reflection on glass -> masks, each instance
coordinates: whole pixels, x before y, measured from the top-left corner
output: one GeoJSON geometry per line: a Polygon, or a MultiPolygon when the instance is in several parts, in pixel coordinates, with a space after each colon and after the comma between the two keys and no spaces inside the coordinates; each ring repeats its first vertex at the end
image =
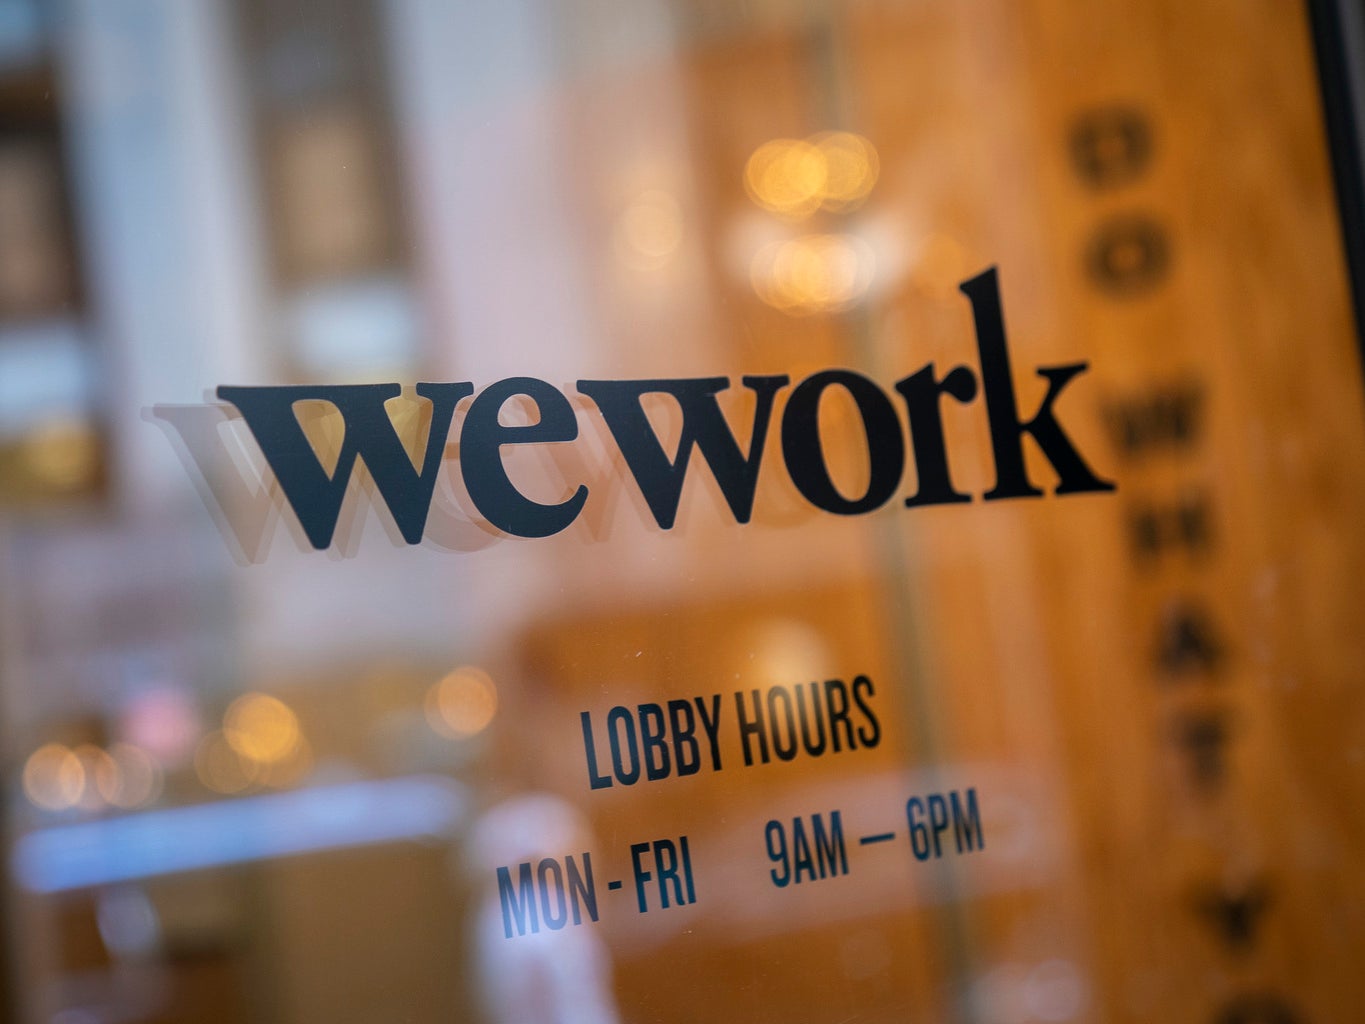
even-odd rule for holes
{"type": "Polygon", "coordinates": [[[270,765],[283,760],[294,750],[301,738],[297,717],[289,707],[277,698],[259,693],[250,693],[236,699],[225,712],[223,734],[228,745],[242,758],[260,765],[270,765]]]}
{"type": "Polygon", "coordinates": [[[826,132],[805,140],[777,139],[760,146],[750,157],[745,168],[745,186],[751,198],[763,208],[793,220],[805,219],[821,208],[838,213],[854,209],[865,200],[877,181],[879,166],[876,150],[867,139],[850,132],[826,132]]]}
{"type": "Polygon", "coordinates": [[[443,678],[428,691],[425,700],[426,719],[439,734],[455,739],[461,739],[475,735],[487,727],[497,711],[497,691],[492,679],[487,673],[477,668],[467,666],[458,669],[443,678]]]}
{"type": "Polygon", "coordinates": [[[132,809],[151,803],[159,796],[162,784],[162,771],[155,761],[142,749],[125,743],[115,743],[96,768],[95,780],[100,796],[110,805],[123,809],[132,809]]]}
{"type": "Polygon", "coordinates": [[[678,249],[683,233],[682,211],[676,198],[664,190],[648,189],[635,196],[619,217],[616,229],[618,251],[623,260],[636,269],[652,270],[664,266],[678,249]]]}
{"type": "Polygon", "coordinates": [[[755,291],[764,302],[786,313],[800,315],[841,311],[865,295],[872,283],[875,270],[875,258],[869,245],[853,235],[816,234],[768,244],[756,254],[751,271],[755,291]]]}
{"type": "Polygon", "coordinates": [[[23,779],[25,793],[35,805],[50,810],[62,810],[75,806],[80,799],[85,787],[85,769],[79,755],[61,744],[47,744],[33,753],[25,763],[23,779]]]}
{"type": "Polygon", "coordinates": [[[1158,1021],[1318,1024],[1365,1015],[1363,837],[1365,404],[1308,22],[1300,5],[1118,2],[1099,4],[600,3],[262,0],[66,3],[0,2],[0,763],[7,764],[0,1015],[28,1024],[410,1022],[1158,1021]],[[398,482],[381,490],[338,406],[314,398],[291,405],[337,525],[331,547],[315,551],[252,435],[218,386],[401,384],[388,405],[398,482]],[[470,495],[469,420],[492,383],[531,377],[568,403],[562,423],[518,399],[498,409],[488,476],[542,507],[589,488],[582,514],[563,532],[528,540],[498,530],[470,495]],[[997,267],[1011,364],[987,374],[962,282],[997,267]],[[389,504],[429,451],[439,458],[421,544],[404,543],[389,504]],[[645,422],[621,439],[581,382],[643,381],[645,422]],[[1115,493],[1057,493],[1061,426],[1115,493]],[[990,501],[1005,446],[1014,446],[1041,495],[990,501]],[[468,382],[445,434],[417,382],[468,382]],[[832,371],[805,434],[785,417],[801,382],[832,371]],[[772,384],[767,434],[757,442],[754,375],[772,384]],[[879,507],[838,515],[876,477],[890,489],[879,507]],[[940,503],[912,500],[941,462],[940,503]],[[709,392],[690,404],[661,391],[679,381],[709,392]],[[645,490],[677,512],[662,528],[645,490]],[[822,471],[835,495],[806,500],[822,471]]]}
{"type": "Polygon", "coordinates": [[[550,857],[559,851],[592,846],[591,838],[573,806],[550,794],[526,794],[494,806],[474,824],[471,842],[483,895],[475,919],[480,994],[491,1021],[497,1024],[549,1024],[565,1020],[584,1024],[615,1024],[620,1020],[613,995],[609,952],[597,933],[587,930],[549,926],[552,921],[567,921],[571,912],[564,890],[562,868],[550,857]],[[497,871],[505,865],[525,862],[553,866],[537,878],[547,880],[538,892],[531,891],[532,903],[526,912],[548,925],[509,943],[508,932],[518,927],[511,920],[507,884],[497,871]]]}

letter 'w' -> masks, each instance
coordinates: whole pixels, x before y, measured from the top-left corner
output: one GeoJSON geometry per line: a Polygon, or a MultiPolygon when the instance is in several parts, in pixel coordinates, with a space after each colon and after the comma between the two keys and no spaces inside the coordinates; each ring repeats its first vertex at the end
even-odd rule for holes
{"type": "Polygon", "coordinates": [[[362,458],[404,539],[411,545],[421,542],[449,427],[458,401],[473,393],[473,384],[466,383],[417,383],[416,393],[432,402],[432,415],[420,472],[412,463],[383,404],[402,393],[398,383],[322,386],[218,387],[217,397],[238,407],[314,548],[325,549],[331,544],[345,492],[357,458],[362,458]],[[343,441],[334,473],[329,477],[306,436],[294,411],[294,403],[310,400],[329,402],[340,412],[344,425],[343,441]]]}
{"type": "Polygon", "coordinates": [[[737,522],[746,524],[750,519],[775,394],[790,381],[786,375],[742,377],[742,384],[756,394],[756,405],[748,455],[743,454],[719,407],[715,394],[730,387],[729,378],[667,379],[633,381],[577,381],[577,390],[591,398],[598,406],[660,528],[673,528],[692,449],[695,445],[709,466],[737,522]],[[682,432],[675,457],[670,459],[646,415],[641,400],[646,393],[671,394],[682,411],[682,432]]]}

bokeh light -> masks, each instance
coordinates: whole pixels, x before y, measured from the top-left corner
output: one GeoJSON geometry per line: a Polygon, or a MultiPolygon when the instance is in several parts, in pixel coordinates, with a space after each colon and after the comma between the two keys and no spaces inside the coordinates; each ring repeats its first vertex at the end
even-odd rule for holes
{"type": "Polygon", "coordinates": [[[79,759],[82,769],[82,788],[77,803],[80,808],[87,811],[97,811],[107,806],[98,783],[98,778],[102,775],[108,778],[117,776],[118,768],[109,754],[99,747],[92,744],[81,744],[74,749],[73,753],[79,759]]]}
{"type": "Polygon", "coordinates": [[[842,212],[854,209],[866,199],[879,176],[879,162],[875,148],[868,140],[851,132],[827,132],[812,136],[808,140],[776,139],[761,145],[747,160],[744,177],[746,190],[753,201],[769,211],[791,219],[803,219],[821,209],[842,212]]]}
{"type": "Polygon", "coordinates": [[[85,785],[85,769],[77,754],[64,745],[53,743],[42,746],[27,759],[23,773],[23,786],[25,794],[34,805],[47,810],[64,810],[73,807],[80,801],[85,785]]]}
{"type": "Polygon", "coordinates": [[[93,779],[101,798],[110,805],[124,809],[133,809],[150,803],[160,795],[163,782],[163,771],[147,752],[131,744],[115,743],[96,767],[93,779]]]}
{"type": "Polygon", "coordinates": [[[844,234],[813,234],[769,243],[759,250],[751,265],[751,281],[758,296],[769,305],[791,315],[807,315],[819,312],[833,312],[848,308],[869,291],[875,269],[875,260],[870,246],[855,236],[844,234]]]}
{"type": "Polygon", "coordinates": [[[266,765],[281,761],[290,755],[300,738],[300,729],[296,715],[283,701],[262,693],[249,693],[240,697],[231,704],[225,713],[223,734],[227,742],[236,753],[247,760],[266,765]]]}
{"type": "Polygon", "coordinates": [[[826,173],[825,158],[815,146],[803,140],[776,139],[762,145],[752,154],[746,165],[744,181],[749,195],[759,205],[772,212],[795,219],[808,216],[818,210],[823,202],[826,173]]]}
{"type": "Polygon", "coordinates": [[[498,706],[496,686],[488,673],[476,667],[466,666],[451,672],[428,690],[425,700],[425,711],[428,722],[435,731],[449,738],[460,739],[475,735],[485,729],[493,719],[498,706]]]}
{"type": "Polygon", "coordinates": [[[850,132],[830,132],[815,136],[812,140],[824,160],[823,209],[839,212],[854,209],[864,201],[876,184],[880,170],[879,159],[875,148],[866,138],[850,132]]]}

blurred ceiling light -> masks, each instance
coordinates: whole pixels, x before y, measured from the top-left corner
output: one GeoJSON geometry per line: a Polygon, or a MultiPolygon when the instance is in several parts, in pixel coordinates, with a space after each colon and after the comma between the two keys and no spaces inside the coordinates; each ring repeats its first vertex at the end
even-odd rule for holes
{"type": "Polygon", "coordinates": [[[79,757],[67,747],[55,743],[45,745],[29,756],[23,771],[23,787],[28,799],[36,806],[49,810],[64,810],[75,806],[80,799],[85,786],[85,770],[79,757]]]}
{"type": "Polygon", "coordinates": [[[875,268],[875,260],[870,247],[855,235],[815,234],[770,243],[758,251],[751,265],[751,281],[756,292],[765,303],[791,315],[807,315],[820,312],[835,312],[849,307],[869,291],[875,268]]]}
{"type": "Polygon", "coordinates": [[[865,138],[849,132],[828,132],[813,136],[806,140],[776,139],[762,145],[752,154],[746,165],[744,179],[747,192],[754,201],[771,212],[793,219],[808,217],[821,208],[838,212],[853,209],[865,199],[875,184],[879,173],[879,163],[875,148],[865,138]]]}
{"type": "Polygon", "coordinates": [[[76,490],[89,485],[96,475],[99,462],[99,445],[94,433],[88,425],[76,419],[62,419],[46,422],[33,429],[24,439],[22,453],[24,465],[33,476],[49,487],[60,490],[76,490]]]}
{"type": "Polygon", "coordinates": [[[46,893],[71,890],[224,865],[255,862],[307,852],[451,835],[465,820],[467,800],[463,789],[449,778],[414,776],[377,781],[359,782],[150,811],[41,829],[17,838],[10,858],[11,875],[29,891],[46,893]]]}
{"type": "Polygon", "coordinates": [[[642,192],[634,198],[618,218],[615,231],[617,253],[629,265],[642,270],[658,269],[666,264],[679,247],[682,237],[682,210],[677,200],[670,193],[657,189],[651,189],[642,192]]]}
{"type": "Polygon", "coordinates": [[[233,750],[247,760],[261,764],[272,764],[289,756],[301,737],[297,717],[289,707],[277,698],[259,693],[248,693],[236,699],[228,708],[224,716],[223,734],[233,750]]]}
{"type": "Polygon", "coordinates": [[[790,139],[776,139],[759,147],[748,160],[745,171],[745,184],[750,197],[761,206],[775,213],[794,218],[808,216],[818,210],[824,198],[823,192],[826,176],[825,158],[816,147],[805,141],[790,139]]]}
{"type": "Polygon", "coordinates": [[[828,210],[844,211],[856,208],[870,193],[879,176],[879,159],[875,148],[866,138],[849,132],[829,132],[811,138],[825,162],[824,200],[823,207],[828,210]]]}
{"type": "Polygon", "coordinates": [[[161,767],[143,750],[127,743],[115,743],[109,750],[105,759],[96,766],[94,780],[101,797],[110,805],[124,809],[132,809],[146,805],[160,795],[162,783],[161,767]]]}
{"type": "Polygon", "coordinates": [[[197,776],[206,787],[218,793],[227,794],[239,793],[254,782],[258,773],[257,764],[244,758],[232,747],[224,733],[215,731],[206,735],[199,744],[195,752],[194,763],[197,776]]]}
{"type": "Polygon", "coordinates": [[[427,721],[436,732],[449,738],[459,739],[473,736],[487,727],[497,711],[497,689],[490,675],[478,668],[467,666],[451,672],[428,690],[425,700],[425,710],[427,721]]]}

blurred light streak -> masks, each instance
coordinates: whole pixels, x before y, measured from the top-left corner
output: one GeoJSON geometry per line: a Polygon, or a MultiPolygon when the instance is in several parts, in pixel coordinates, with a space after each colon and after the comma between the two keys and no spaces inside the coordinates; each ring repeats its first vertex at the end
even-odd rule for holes
{"type": "Polygon", "coordinates": [[[411,776],[379,781],[356,782],[286,793],[257,796],[181,808],[149,811],[122,817],[53,827],[29,833],[16,842],[11,860],[11,872],[20,885],[34,893],[51,893],[312,852],[447,835],[462,821],[466,807],[462,789],[455,781],[437,776],[411,776]]]}

